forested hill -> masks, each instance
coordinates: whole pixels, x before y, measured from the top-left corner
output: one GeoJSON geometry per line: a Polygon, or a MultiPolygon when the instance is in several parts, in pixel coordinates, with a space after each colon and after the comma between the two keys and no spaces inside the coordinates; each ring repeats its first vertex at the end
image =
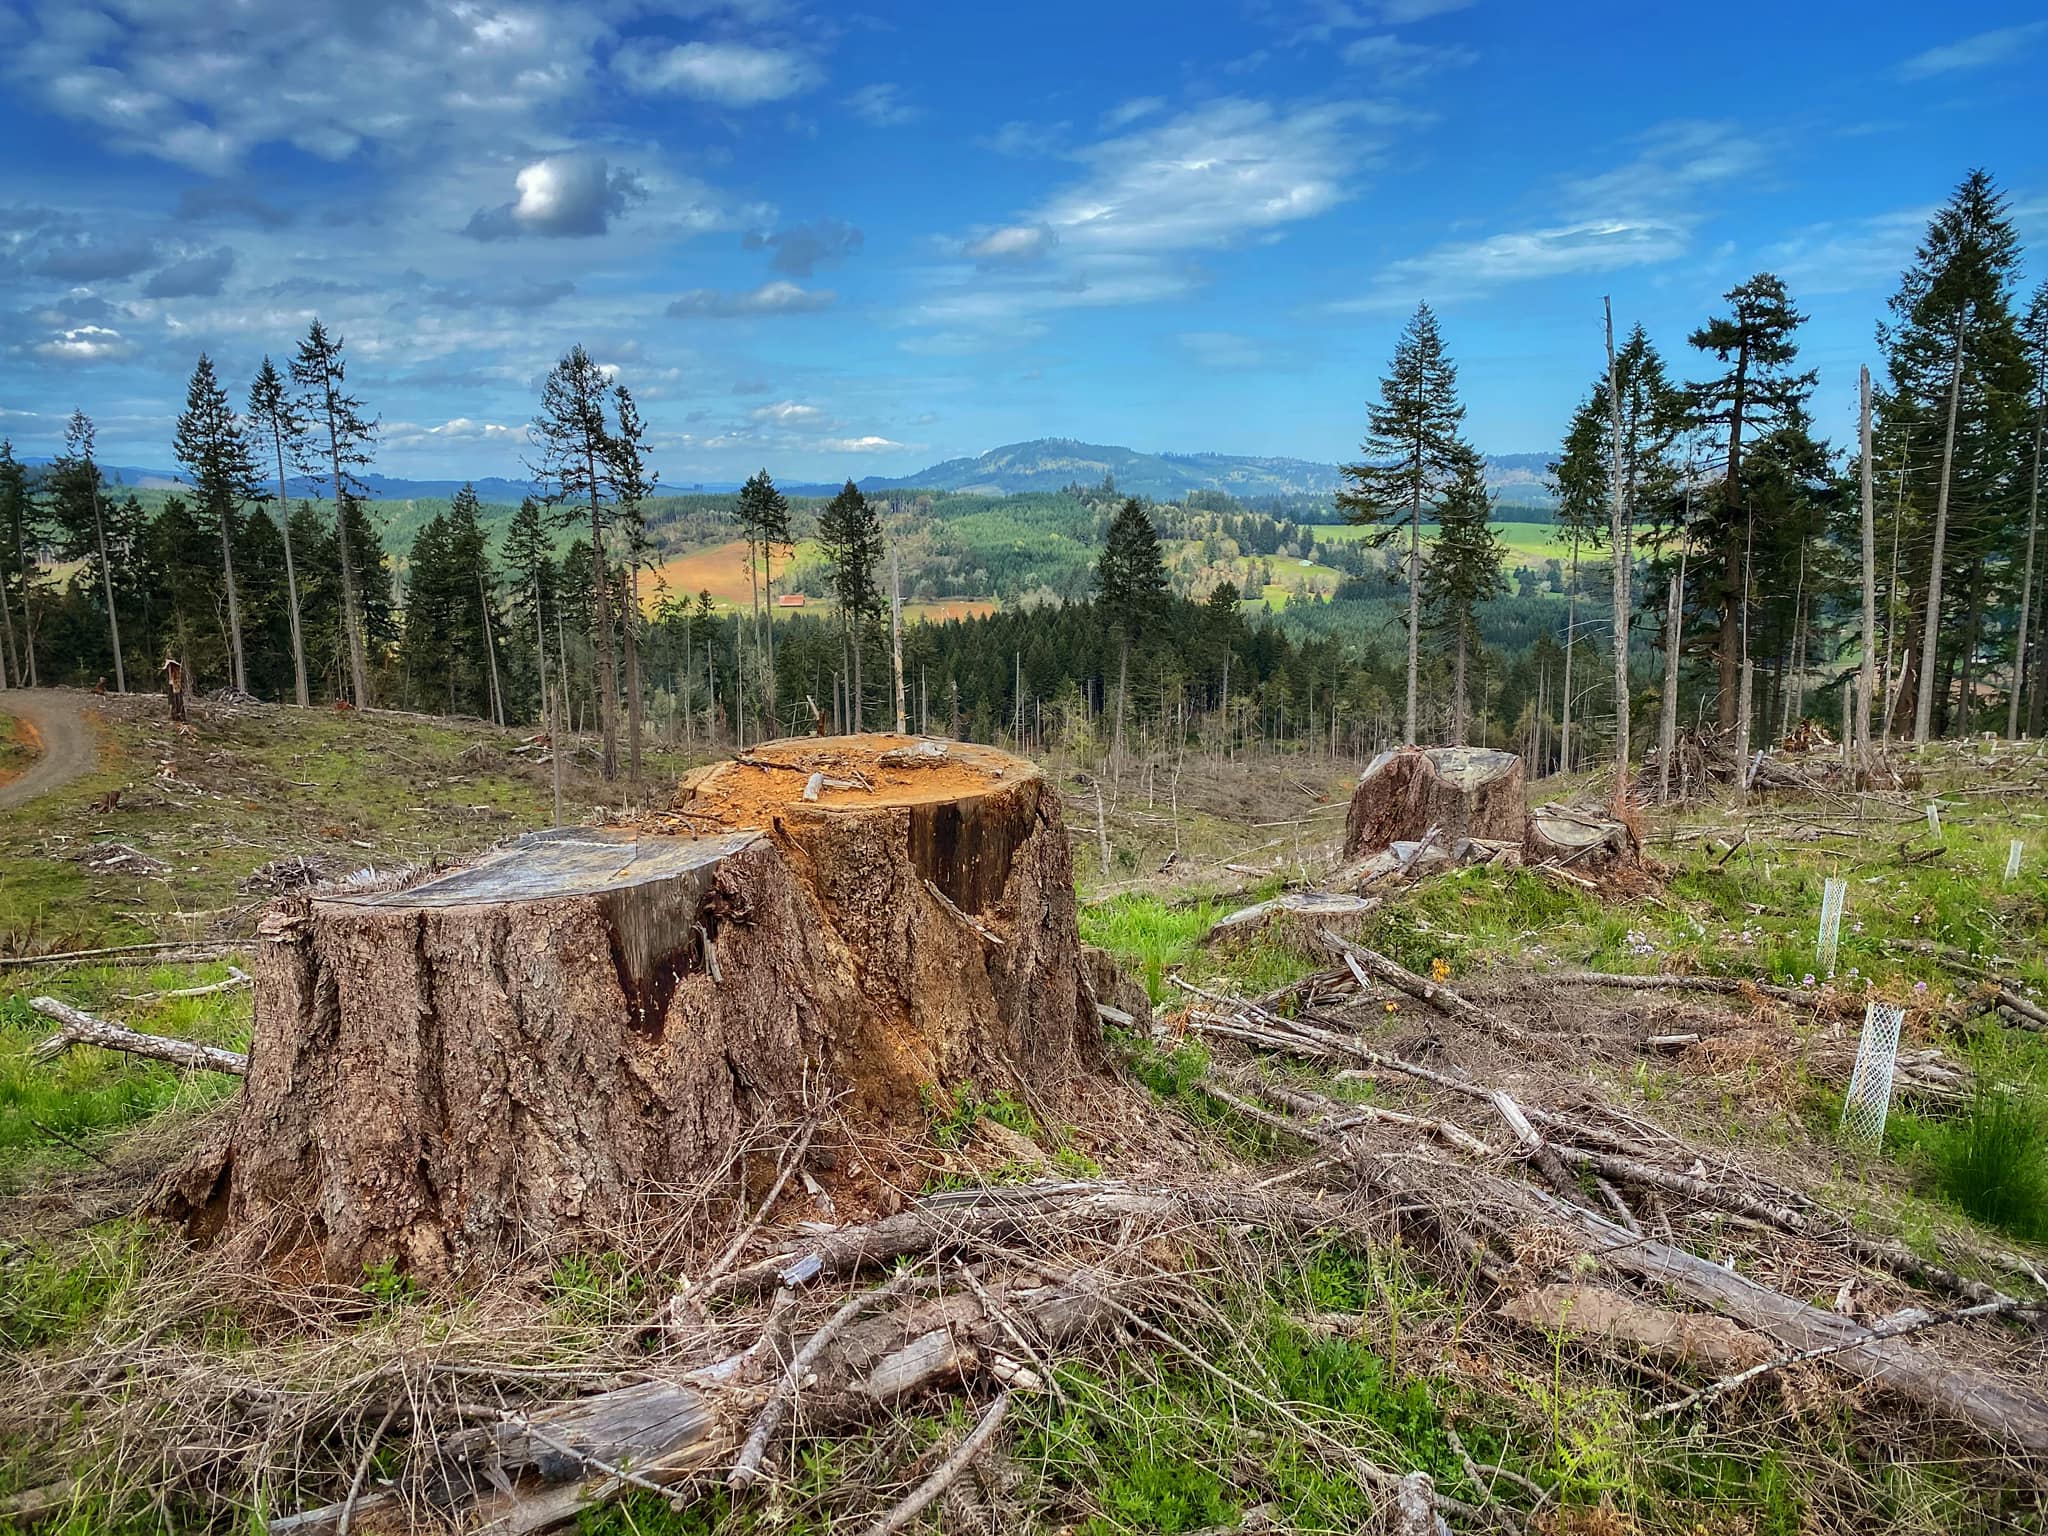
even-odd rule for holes
{"type": "MultiPolygon", "coordinates": [[[[1268,497],[1332,497],[1342,484],[1338,465],[1291,458],[1210,453],[1149,453],[1126,447],[1047,438],[1005,445],[974,456],[948,460],[906,477],[869,476],[858,483],[867,492],[911,489],[998,494],[1054,491],[1072,484],[1099,485],[1107,476],[1119,491],[1159,500],[1179,500],[1196,491],[1223,491],[1244,500],[1268,497]]],[[[1521,503],[1547,502],[1551,497],[1546,471],[1549,455],[1531,453],[1487,456],[1488,483],[1505,500],[1521,503]]]]}

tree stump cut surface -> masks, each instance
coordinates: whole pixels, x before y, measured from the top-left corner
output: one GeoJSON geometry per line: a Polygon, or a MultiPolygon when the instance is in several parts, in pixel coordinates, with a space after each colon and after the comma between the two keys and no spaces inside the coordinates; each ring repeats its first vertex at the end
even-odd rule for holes
{"type": "Polygon", "coordinates": [[[1381,851],[1396,841],[1419,841],[1434,827],[1438,843],[1447,851],[1466,838],[1522,843],[1527,820],[1524,766],[1519,755],[1491,749],[1466,747],[1400,748],[1379,754],[1367,768],[1353,794],[1344,841],[1344,858],[1356,859],[1381,851]]]}
{"type": "Polygon", "coordinates": [[[828,1104],[858,1138],[864,1166],[841,1171],[874,1192],[891,1180],[890,1149],[924,1137],[923,1093],[967,1081],[1016,1090],[1041,1113],[1056,1113],[1100,1062],[1098,1027],[1081,964],[1068,845],[1057,798],[1031,763],[987,748],[860,736],[768,743],[690,780],[662,828],[561,829],[529,835],[463,869],[402,890],[320,891],[279,901],[264,920],[256,967],[256,1025],[246,1092],[213,1141],[167,1180],[159,1205],[199,1235],[239,1240],[268,1253],[310,1246],[337,1280],[387,1257],[428,1279],[453,1276],[624,1231],[653,1192],[700,1188],[762,1123],[792,1122],[828,1104]],[[803,796],[817,773],[836,786],[803,796]]]}

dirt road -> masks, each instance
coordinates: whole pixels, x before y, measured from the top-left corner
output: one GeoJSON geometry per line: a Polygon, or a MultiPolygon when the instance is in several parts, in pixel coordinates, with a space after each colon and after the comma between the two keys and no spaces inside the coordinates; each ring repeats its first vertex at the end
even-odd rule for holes
{"type": "Polygon", "coordinates": [[[40,753],[20,776],[0,786],[0,810],[24,804],[93,770],[97,757],[85,716],[85,695],[62,690],[0,690],[0,712],[25,721],[33,728],[40,742],[40,753]]]}

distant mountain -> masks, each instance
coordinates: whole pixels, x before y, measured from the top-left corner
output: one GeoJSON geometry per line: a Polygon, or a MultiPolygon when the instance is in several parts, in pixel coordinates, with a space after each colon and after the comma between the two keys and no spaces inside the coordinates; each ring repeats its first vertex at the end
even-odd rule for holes
{"type": "MultiPolygon", "coordinates": [[[[904,478],[872,476],[858,482],[865,492],[913,489],[989,494],[1055,491],[1071,483],[1098,484],[1107,473],[1119,489],[1158,500],[1179,500],[1191,491],[1218,490],[1245,499],[1267,496],[1333,496],[1342,483],[1337,465],[1284,457],[1197,453],[1149,453],[1121,446],[1090,444],[1068,439],[1041,439],[1001,446],[976,456],[951,459],[904,478]]],[[[1547,454],[1488,455],[1488,482],[1504,501],[1547,504],[1547,454]]]]}

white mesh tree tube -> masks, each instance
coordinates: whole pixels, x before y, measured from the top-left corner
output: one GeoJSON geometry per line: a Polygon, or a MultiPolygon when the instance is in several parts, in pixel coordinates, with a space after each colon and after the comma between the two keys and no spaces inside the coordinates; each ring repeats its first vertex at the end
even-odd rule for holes
{"type": "Polygon", "coordinates": [[[2004,872],[2004,880],[2009,883],[2017,878],[2020,872],[2024,849],[2023,840],[2015,838],[2010,841],[2008,856],[2004,872]]]}
{"type": "Polygon", "coordinates": [[[1889,1107],[1899,1040],[1905,1014],[1904,1009],[1875,1002],[1868,1005],[1857,1056],[1841,1117],[1844,1133],[1874,1143],[1881,1141],[1889,1107]]]}
{"type": "Polygon", "coordinates": [[[1829,877],[1825,880],[1818,934],[1816,956],[1819,968],[1825,976],[1832,977],[1835,969],[1839,945],[1840,926],[1846,900],[1847,878],[1829,877]]]}

